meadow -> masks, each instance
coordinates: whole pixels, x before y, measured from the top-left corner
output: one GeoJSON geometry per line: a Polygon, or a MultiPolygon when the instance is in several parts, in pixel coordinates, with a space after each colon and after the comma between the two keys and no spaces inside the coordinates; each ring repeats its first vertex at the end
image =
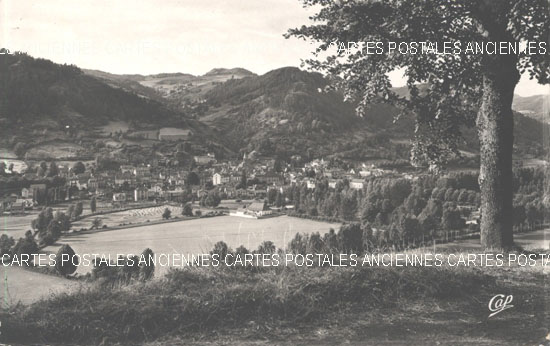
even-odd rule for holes
{"type": "MultiPolygon", "coordinates": [[[[216,242],[223,241],[234,249],[242,245],[251,250],[255,249],[264,241],[270,240],[278,247],[284,248],[297,232],[306,233],[318,232],[322,234],[328,232],[330,228],[338,229],[340,225],[284,216],[265,219],[250,219],[228,216],[204,218],[159,224],[139,226],[125,229],[112,230],[83,234],[75,233],[62,238],[54,245],[43,250],[54,252],[63,244],[69,244],[77,254],[102,254],[114,256],[118,254],[139,254],[146,248],[151,248],[156,254],[195,254],[208,253],[216,242]]],[[[92,268],[81,267],[77,271],[84,273],[92,268]]]]}

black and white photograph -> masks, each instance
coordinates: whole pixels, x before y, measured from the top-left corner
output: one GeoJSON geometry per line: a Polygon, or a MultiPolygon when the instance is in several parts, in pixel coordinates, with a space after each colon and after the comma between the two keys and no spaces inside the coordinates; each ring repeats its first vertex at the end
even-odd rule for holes
{"type": "Polygon", "coordinates": [[[102,346],[243,345],[442,345],[550,346],[550,0],[0,0],[0,345],[102,346]]]}

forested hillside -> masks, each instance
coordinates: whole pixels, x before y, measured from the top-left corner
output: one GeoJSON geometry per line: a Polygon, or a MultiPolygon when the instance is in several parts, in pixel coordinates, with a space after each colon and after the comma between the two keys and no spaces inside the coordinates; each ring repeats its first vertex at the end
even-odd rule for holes
{"type": "Polygon", "coordinates": [[[61,126],[98,125],[114,119],[131,121],[171,123],[182,120],[182,115],[169,110],[163,104],[114,88],[86,75],[76,66],[59,65],[45,59],[36,59],[24,54],[10,55],[0,55],[0,86],[3,90],[0,94],[0,118],[5,130],[15,127],[19,124],[31,124],[36,121],[52,120],[61,126]]]}
{"type": "MultiPolygon", "coordinates": [[[[192,130],[196,134],[194,144],[210,146],[216,141],[229,153],[257,151],[261,154],[286,159],[293,155],[300,155],[306,158],[331,157],[361,161],[378,159],[389,160],[408,160],[410,143],[413,137],[415,124],[413,116],[404,116],[395,122],[395,116],[400,113],[397,108],[381,103],[371,105],[363,118],[355,116],[355,105],[351,102],[344,102],[340,93],[322,91],[328,82],[319,74],[303,71],[293,67],[280,68],[259,76],[240,68],[228,69],[216,68],[201,77],[183,73],[167,73],[148,76],[136,75],[117,75],[99,71],[81,70],[75,66],[62,65],[23,54],[11,55],[0,55],[0,124],[5,140],[12,138],[6,146],[13,147],[16,141],[37,141],[45,129],[58,140],[66,140],[67,130],[80,137],[94,136],[94,130],[116,120],[126,123],[130,135],[144,131],[154,131],[166,126],[192,130]]],[[[517,158],[545,156],[544,138],[548,138],[548,124],[543,125],[533,117],[515,113],[515,153],[517,158]]],[[[476,128],[464,129],[461,150],[471,157],[479,151],[476,128]]],[[[518,98],[517,107],[538,112],[544,109],[542,97],[518,98]]],[[[406,97],[407,90],[399,87],[398,92],[406,97]]]]}

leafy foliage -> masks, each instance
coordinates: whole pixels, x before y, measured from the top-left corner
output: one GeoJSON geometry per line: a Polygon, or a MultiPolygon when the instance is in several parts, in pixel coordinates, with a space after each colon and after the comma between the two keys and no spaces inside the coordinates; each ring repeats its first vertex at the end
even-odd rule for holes
{"type": "Polygon", "coordinates": [[[57,252],[56,257],[55,267],[60,274],[64,276],[70,275],[74,273],[77,269],[79,264],[79,258],[74,251],[68,244],[64,244],[57,252]]]}
{"type": "MultiPolygon", "coordinates": [[[[416,113],[415,139],[412,157],[418,161],[427,161],[437,164],[445,162],[449,154],[457,153],[462,125],[473,125],[482,95],[482,80],[489,67],[495,64],[495,57],[487,54],[464,54],[468,42],[484,43],[496,41],[518,42],[523,41],[546,42],[549,34],[550,20],[547,0],[521,1],[499,1],[497,6],[493,1],[479,1],[465,0],[449,2],[436,0],[374,1],[341,1],[303,0],[304,5],[316,9],[311,25],[289,30],[287,37],[293,36],[316,42],[315,58],[307,60],[308,65],[312,68],[326,73],[331,79],[333,87],[343,91],[347,97],[358,100],[357,113],[364,114],[369,105],[380,100],[401,106],[402,110],[416,113]],[[421,43],[425,41],[439,45],[425,54],[404,54],[397,49],[389,50],[389,42],[421,43]],[[380,42],[384,43],[381,54],[366,54],[360,49],[353,50],[335,49],[342,42],[380,42]],[[397,69],[402,69],[407,79],[408,97],[399,94],[392,88],[388,74],[397,69]],[[462,48],[462,54],[442,54],[444,42],[458,43],[462,48]]],[[[550,61],[547,54],[527,54],[522,52],[512,56],[520,73],[525,71],[542,83],[548,83],[550,79],[550,61]]]]}

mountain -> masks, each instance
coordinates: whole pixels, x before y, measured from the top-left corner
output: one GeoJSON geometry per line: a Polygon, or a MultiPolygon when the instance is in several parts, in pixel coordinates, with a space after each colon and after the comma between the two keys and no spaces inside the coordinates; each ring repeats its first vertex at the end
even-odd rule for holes
{"type": "Polygon", "coordinates": [[[190,136],[189,141],[198,145],[213,145],[219,141],[219,136],[202,123],[190,117],[183,111],[177,111],[165,104],[162,97],[154,95],[155,90],[129,82],[141,80],[140,76],[120,76],[94,71],[95,77],[85,73],[76,66],[60,65],[44,59],[36,59],[25,54],[10,55],[4,53],[0,58],[0,147],[11,147],[16,142],[21,142],[34,157],[47,156],[49,151],[41,149],[46,148],[64,146],[73,148],[83,157],[93,157],[95,148],[102,148],[108,145],[118,149],[128,146],[140,146],[140,139],[147,138],[156,139],[158,131],[165,127],[177,129],[190,136]],[[154,96],[145,97],[146,92],[154,96]],[[123,82],[113,83],[115,79],[123,82]]]}
{"type": "MultiPolygon", "coordinates": [[[[404,116],[395,122],[395,117],[401,112],[395,107],[384,103],[372,104],[363,118],[356,117],[353,103],[345,102],[339,92],[321,92],[328,82],[319,74],[306,72],[290,66],[271,71],[263,75],[225,81],[205,94],[207,109],[199,119],[224,134],[234,150],[248,151],[255,150],[273,155],[313,152],[314,156],[330,155],[343,158],[372,159],[409,159],[408,151],[415,127],[414,118],[404,116]]],[[[515,112],[515,140],[516,156],[541,156],[544,151],[543,139],[547,137],[549,126],[541,126],[540,122],[527,115],[515,112]]],[[[479,147],[476,128],[463,128],[464,141],[459,148],[469,156],[478,152],[479,147]]],[[[539,103],[544,97],[539,96],[520,101],[524,109],[547,109],[539,103]]],[[[399,94],[405,96],[409,93],[406,88],[396,88],[399,94]]]]}
{"type": "Polygon", "coordinates": [[[521,113],[527,116],[546,123],[550,122],[550,93],[547,95],[537,95],[526,97],[522,97],[518,95],[515,95],[512,107],[516,111],[521,113]]]}
{"type": "Polygon", "coordinates": [[[202,102],[206,93],[219,84],[231,79],[237,79],[254,76],[255,74],[243,68],[234,68],[230,69],[222,68],[215,68],[201,76],[183,73],[164,73],[152,75],[116,75],[94,70],[83,70],[86,74],[102,80],[110,85],[134,92],[142,96],[157,100],[161,98],[171,106],[177,109],[184,109],[191,111],[202,102]]]}
{"type": "Polygon", "coordinates": [[[147,98],[162,102],[163,100],[162,95],[155,90],[145,86],[140,83],[141,81],[145,80],[146,76],[140,75],[119,75],[97,70],[81,69],[85,74],[93,77],[105,83],[114,88],[118,88],[141,96],[147,98]]]}
{"type": "MultiPolygon", "coordinates": [[[[254,151],[266,156],[288,158],[294,154],[308,158],[329,157],[353,160],[407,160],[415,124],[413,118],[405,116],[395,121],[400,109],[383,103],[372,104],[362,118],[356,116],[354,103],[344,102],[341,93],[334,91],[322,91],[328,82],[321,74],[308,72],[292,67],[280,68],[259,76],[241,68],[216,68],[201,76],[182,73],[166,73],[151,75],[119,75],[93,70],[81,70],[74,66],[59,65],[43,59],[37,59],[24,55],[0,55],[0,147],[13,148],[16,142],[24,143],[28,152],[35,156],[46,155],[49,150],[38,150],[56,142],[79,144],[78,151],[88,157],[108,149],[127,154],[123,151],[130,147],[142,152],[131,152],[132,157],[143,159],[160,156],[171,157],[178,142],[158,142],[159,131],[182,134],[195,152],[213,151],[227,155],[254,151]]],[[[516,113],[515,147],[517,156],[539,157],[545,153],[543,139],[548,137],[548,125],[543,126],[534,116],[516,113]]],[[[514,109],[536,113],[548,110],[543,97],[516,98],[514,109]]],[[[471,156],[478,152],[476,129],[464,129],[464,141],[459,148],[471,156]]],[[[397,93],[407,96],[407,88],[398,88],[397,93]]]]}
{"type": "Polygon", "coordinates": [[[293,67],[286,67],[271,71],[263,75],[239,79],[231,79],[217,86],[204,95],[208,109],[200,120],[223,132],[235,149],[254,150],[292,154],[303,153],[309,148],[321,154],[330,152],[342,142],[348,142],[352,139],[361,140],[368,134],[367,123],[355,115],[354,106],[343,101],[342,95],[336,92],[321,92],[328,82],[319,74],[306,72],[293,67]]]}
{"type": "Polygon", "coordinates": [[[214,68],[205,74],[204,76],[209,76],[230,75],[234,75],[241,76],[241,78],[247,76],[255,76],[255,74],[243,68],[234,68],[230,69],[222,68],[214,68]]]}

